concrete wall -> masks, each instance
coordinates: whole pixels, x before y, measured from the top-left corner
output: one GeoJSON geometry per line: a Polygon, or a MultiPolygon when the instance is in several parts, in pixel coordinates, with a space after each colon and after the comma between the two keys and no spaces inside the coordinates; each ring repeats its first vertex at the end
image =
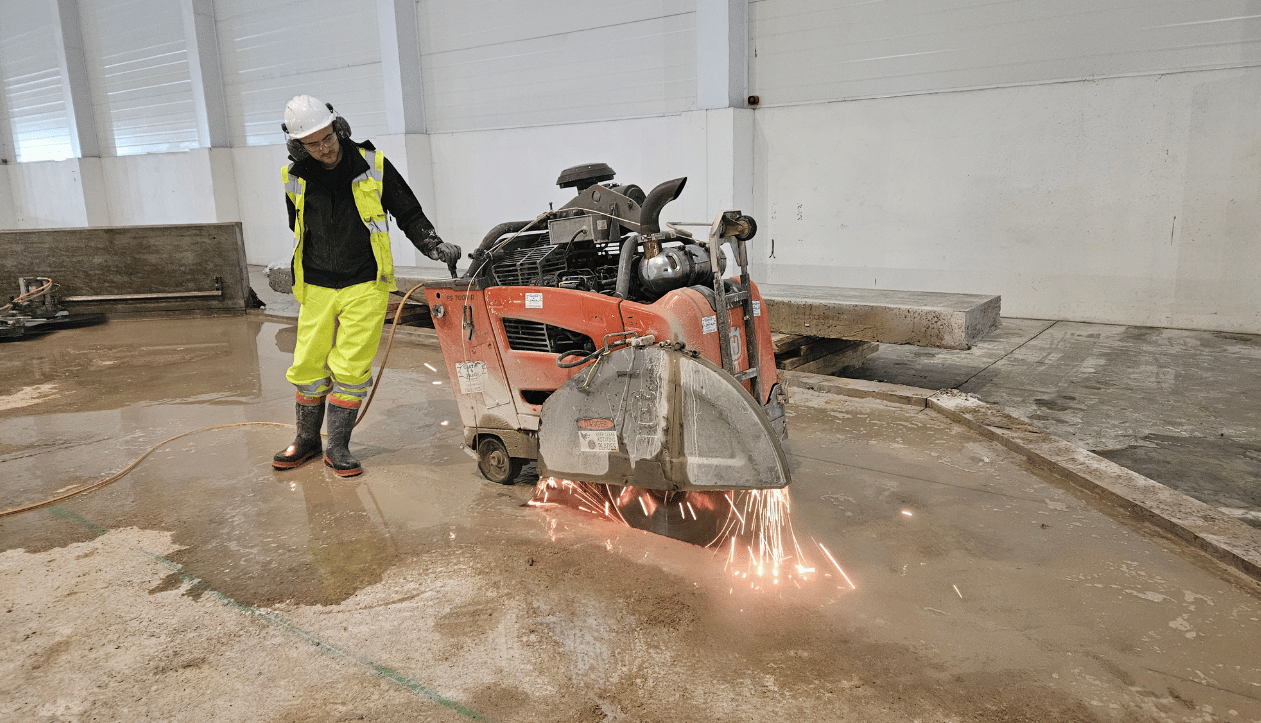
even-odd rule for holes
{"type": "Polygon", "coordinates": [[[755,114],[755,207],[764,235],[775,240],[775,258],[760,258],[759,276],[773,282],[1002,294],[1004,315],[1261,333],[1261,245],[1255,241],[1261,218],[1261,69],[1245,69],[1100,80],[763,109],[755,114]]]}

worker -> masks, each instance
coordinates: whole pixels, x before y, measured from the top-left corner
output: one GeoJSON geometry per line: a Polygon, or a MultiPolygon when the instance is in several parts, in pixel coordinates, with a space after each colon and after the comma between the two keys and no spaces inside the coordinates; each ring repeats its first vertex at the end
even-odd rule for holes
{"type": "Polygon", "coordinates": [[[324,462],[341,478],[359,475],[363,469],[348,447],[352,429],[372,380],[371,365],[378,349],[390,291],[396,291],[386,213],[390,213],[415,247],[428,257],[453,267],[462,254],[459,247],[441,240],[409,186],[393,166],[369,141],[354,142],[348,122],[326,104],[309,95],[297,95],[286,105],[283,125],[291,162],[280,169],[295,246],[292,259],[293,293],[300,305],[294,360],[286,378],[296,386],[297,436],[292,444],[274,456],[273,467],[290,470],[324,452],[324,462]],[[321,447],[320,430],[326,415],[327,400],[327,450],[321,447]]]}

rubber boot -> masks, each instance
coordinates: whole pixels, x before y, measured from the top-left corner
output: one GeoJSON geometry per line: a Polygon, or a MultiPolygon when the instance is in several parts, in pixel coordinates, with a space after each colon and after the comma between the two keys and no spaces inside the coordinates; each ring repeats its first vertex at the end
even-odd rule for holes
{"type": "Polygon", "coordinates": [[[328,440],[324,461],[339,477],[349,477],[361,474],[363,470],[358,460],[349,453],[348,446],[351,434],[359,411],[358,403],[353,407],[340,406],[334,402],[330,402],[328,406],[327,432],[328,440]]]}
{"type": "Polygon", "coordinates": [[[296,419],[297,435],[294,442],[284,450],[274,455],[273,464],[274,469],[290,469],[298,467],[323,452],[320,432],[325,415],[325,397],[318,397],[314,403],[300,401],[296,403],[296,419]]]}

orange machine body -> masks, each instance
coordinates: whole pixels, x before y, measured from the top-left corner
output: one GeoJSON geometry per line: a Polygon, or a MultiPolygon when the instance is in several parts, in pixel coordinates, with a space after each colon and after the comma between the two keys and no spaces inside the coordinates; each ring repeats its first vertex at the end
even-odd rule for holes
{"type": "MultiPolygon", "coordinates": [[[[745,322],[738,306],[731,310],[729,328],[718,330],[718,316],[703,294],[689,287],[670,291],[653,303],[644,304],[594,292],[552,287],[500,286],[479,287],[477,282],[464,279],[426,283],[425,291],[465,429],[465,443],[473,450],[485,435],[499,437],[513,457],[536,458],[541,406],[549,395],[587,367],[564,368],[557,365],[558,353],[521,347],[530,345],[512,341],[508,329],[542,331],[545,324],[589,337],[595,350],[606,345],[606,335],[653,336],[659,342],[676,342],[721,366],[720,344],[728,344],[736,374],[749,369],[745,322]]],[[[750,281],[763,397],[755,401],[765,406],[777,381],[771,336],[761,295],[750,281]]],[[[751,394],[755,390],[751,379],[741,383],[751,394]]]]}

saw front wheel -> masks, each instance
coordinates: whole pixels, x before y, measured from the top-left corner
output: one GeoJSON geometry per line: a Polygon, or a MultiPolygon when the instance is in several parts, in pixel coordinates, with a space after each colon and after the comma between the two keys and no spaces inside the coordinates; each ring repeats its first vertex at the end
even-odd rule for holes
{"type": "Polygon", "coordinates": [[[480,471],[487,480],[500,484],[512,484],[520,473],[525,463],[524,459],[511,457],[504,443],[497,437],[488,436],[483,438],[477,446],[478,466],[480,471]]]}

